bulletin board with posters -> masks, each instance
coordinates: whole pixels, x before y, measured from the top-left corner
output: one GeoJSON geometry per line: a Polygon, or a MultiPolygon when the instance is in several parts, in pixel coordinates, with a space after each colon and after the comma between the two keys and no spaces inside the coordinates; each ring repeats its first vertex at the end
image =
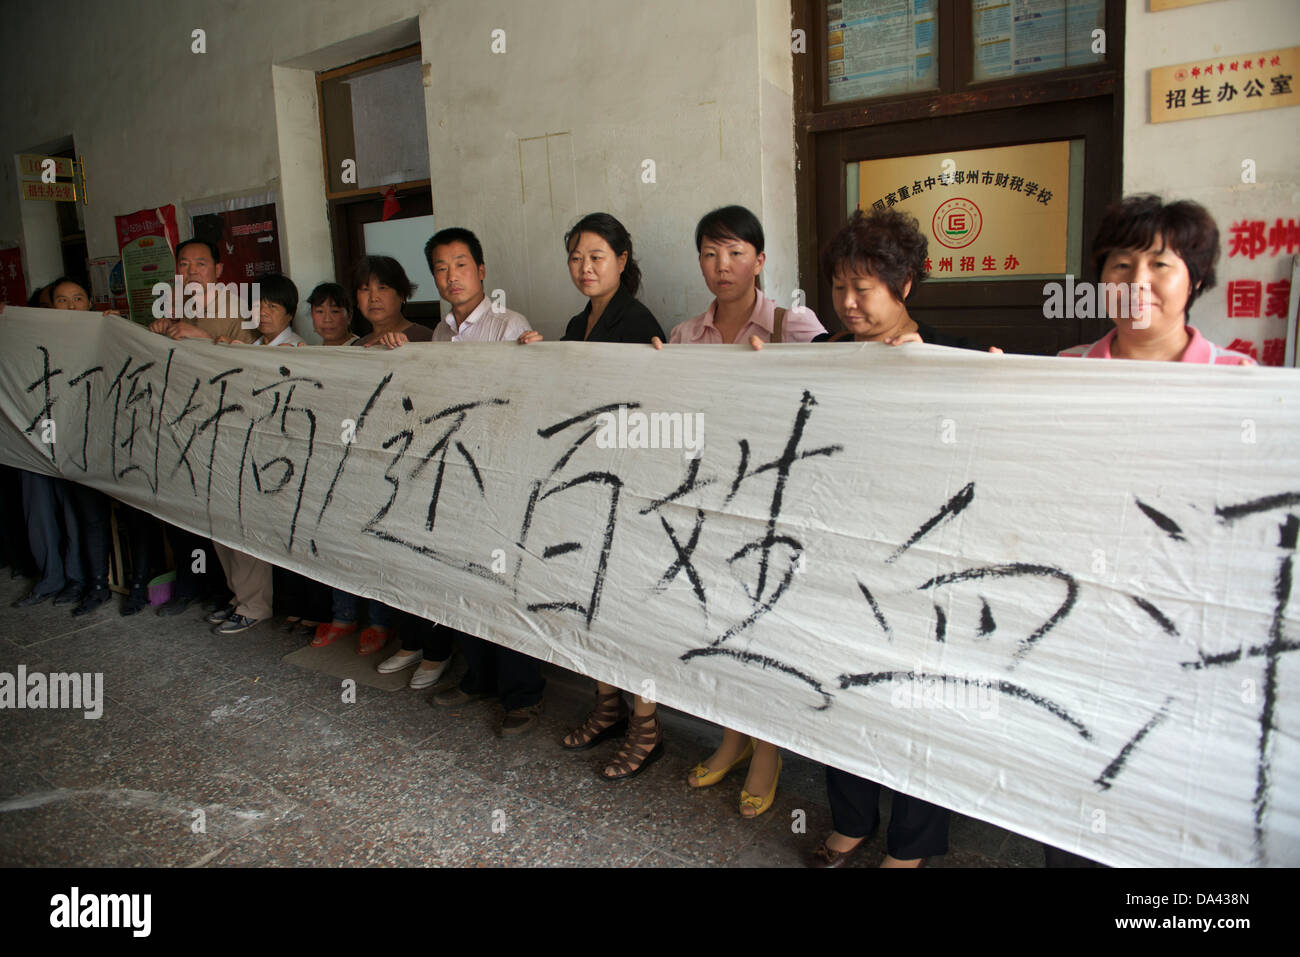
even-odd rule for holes
{"type": "Polygon", "coordinates": [[[175,274],[175,250],[178,239],[175,206],[168,205],[115,217],[119,250],[121,254],[123,277],[128,304],[129,316],[135,322],[147,324],[153,320],[153,287],[157,282],[173,283],[175,274]]]}
{"type": "Polygon", "coordinates": [[[253,194],[205,200],[186,204],[186,214],[191,226],[190,235],[202,239],[219,248],[219,260],[222,265],[221,280],[225,282],[249,281],[268,274],[283,272],[277,191],[262,191],[253,194]]]}
{"type": "Polygon", "coordinates": [[[856,182],[850,182],[850,204],[867,212],[895,207],[915,217],[929,242],[931,279],[976,280],[1057,276],[1077,270],[1078,250],[1072,247],[1070,226],[1072,141],[1043,143],[867,160],[857,163],[856,182]]]}

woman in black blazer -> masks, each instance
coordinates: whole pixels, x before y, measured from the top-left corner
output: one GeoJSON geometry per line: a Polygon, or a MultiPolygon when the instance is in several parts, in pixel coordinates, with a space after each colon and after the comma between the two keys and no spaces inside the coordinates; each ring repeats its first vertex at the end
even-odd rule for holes
{"type": "MultiPolygon", "coordinates": [[[[606,213],[593,213],[582,218],[564,237],[573,284],[589,299],[585,309],[569,321],[562,341],[576,341],[649,344],[656,337],[665,338],[663,330],[649,309],[634,297],[640,286],[640,269],[633,255],[631,235],[617,219],[606,213]]],[[[662,734],[655,703],[634,695],[631,714],[619,688],[597,681],[596,702],[582,725],[566,733],[560,745],[568,750],[584,750],[626,731],[626,737],[615,758],[600,771],[600,776],[609,782],[633,777],[663,754],[662,734]]],[[[543,334],[531,329],[519,338],[521,345],[541,341],[543,334]]]]}

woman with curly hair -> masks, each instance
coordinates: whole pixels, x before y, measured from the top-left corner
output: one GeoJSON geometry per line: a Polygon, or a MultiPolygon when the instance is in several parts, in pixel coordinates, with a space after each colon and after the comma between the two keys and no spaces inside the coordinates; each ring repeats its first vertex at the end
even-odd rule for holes
{"type": "MultiPolygon", "coordinates": [[[[958,348],[983,349],[967,339],[951,336],[912,318],[905,302],[917,284],[928,276],[925,266],[928,244],[915,219],[891,208],[864,216],[859,210],[829,243],[822,255],[822,271],[831,282],[833,305],[846,331],[814,341],[882,342],[894,346],[916,341],[958,348]]],[[[879,825],[880,784],[828,766],[825,774],[834,830],[814,851],[812,865],[816,867],[841,867],[868,841],[879,825]]],[[[887,837],[887,852],[881,867],[921,867],[930,856],[947,853],[949,810],[895,791],[887,837]]]]}

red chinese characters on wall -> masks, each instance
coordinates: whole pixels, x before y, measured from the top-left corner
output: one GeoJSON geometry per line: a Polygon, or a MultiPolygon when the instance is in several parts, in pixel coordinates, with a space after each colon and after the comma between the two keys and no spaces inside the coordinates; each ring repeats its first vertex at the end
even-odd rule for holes
{"type": "MultiPolygon", "coordinates": [[[[1300,252],[1300,227],[1295,219],[1278,218],[1271,223],[1262,219],[1237,221],[1231,225],[1227,258],[1271,258],[1300,252]]],[[[1272,281],[1257,279],[1235,279],[1226,284],[1226,314],[1228,318],[1287,318],[1291,289],[1291,279],[1272,281]]],[[[1249,354],[1264,365],[1282,365],[1285,349],[1285,338],[1266,338],[1258,350],[1254,342],[1240,338],[1233,340],[1229,348],[1249,354]]]]}

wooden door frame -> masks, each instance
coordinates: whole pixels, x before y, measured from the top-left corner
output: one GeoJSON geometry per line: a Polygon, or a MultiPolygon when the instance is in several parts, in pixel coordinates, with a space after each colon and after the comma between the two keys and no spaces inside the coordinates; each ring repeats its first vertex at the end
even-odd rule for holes
{"type": "MultiPolygon", "coordinates": [[[[827,326],[838,325],[819,267],[820,248],[847,219],[843,164],[849,142],[860,159],[1083,137],[1085,144],[1082,275],[1094,279],[1086,250],[1107,204],[1119,198],[1122,190],[1125,0],[1106,0],[1107,58],[1102,64],[971,84],[971,53],[959,39],[970,27],[969,0],[937,0],[943,21],[957,28],[938,34],[939,90],[831,105],[825,102],[825,0],[793,0],[793,27],[804,30],[808,53],[794,58],[796,205],[800,277],[810,303],[827,326]],[[892,151],[864,147],[868,140],[881,137],[896,144],[892,151]],[[1053,110],[1073,105],[1072,121],[1051,121],[1053,110]],[[925,130],[930,134],[914,136],[907,150],[896,143],[910,130],[925,130]],[[1086,119],[1080,122],[1078,103],[1085,100],[1086,119]],[[1044,123],[1039,127],[1023,122],[1026,115],[1044,123]],[[1018,134],[1006,128],[1020,120],[1023,128],[1018,134]]],[[[1041,281],[920,285],[916,301],[922,307],[951,308],[956,296],[973,306],[988,305],[995,294],[1011,295],[1013,304],[1042,303],[1041,281]]],[[[1080,320],[1080,342],[1106,331],[1106,320],[1080,320]]]]}
{"type": "MultiPolygon", "coordinates": [[[[1083,138],[1085,145],[1082,221],[1080,225],[1084,239],[1080,278],[1095,279],[1087,251],[1087,239],[1095,234],[1107,204],[1120,192],[1121,159],[1107,146],[1114,117],[1114,97],[1098,97],[1089,100],[1031,105],[1017,110],[967,114],[932,120],[917,120],[818,134],[814,175],[818,184],[815,197],[814,221],[829,225],[827,237],[847,221],[847,196],[843,165],[848,162],[921,154],[950,149],[954,151],[1083,138]],[[932,132],[941,124],[944,132],[938,144],[932,132]],[[1027,129],[1035,131],[1033,137],[1024,136],[1027,129]]],[[[958,283],[921,283],[908,301],[913,309],[938,309],[1042,306],[1042,279],[1037,280],[965,281],[958,283]]],[[[811,298],[818,315],[835,322],[828,285],[815,259],[807,264],[808,276],[816,276],[811,298]]],[[[1079,336],[1097,338],[1105,330],[1107,320],[1080,320],[1079,336]]]]}

